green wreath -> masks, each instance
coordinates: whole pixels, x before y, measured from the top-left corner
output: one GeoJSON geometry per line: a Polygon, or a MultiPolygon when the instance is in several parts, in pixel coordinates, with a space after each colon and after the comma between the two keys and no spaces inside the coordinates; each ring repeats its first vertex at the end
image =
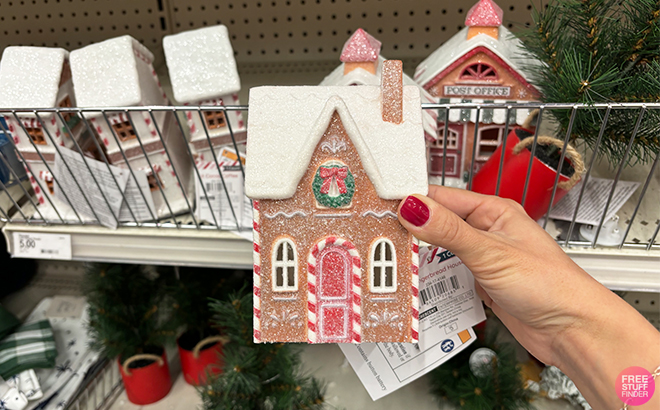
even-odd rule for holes
{"type": "Polygon", "coordinates": [[[315,175],[312,185],[313,192],[318,202],[323,206],[333,208],[338,208],[350,204],[355,191],[355,183],[354,178],[348,167],[340,165],[331,165],[325,166],[320,166],[315,175]],[[345,187],[345,193],[341,193],[337,196],[332,197],[327,193],[322,192],[324,183],[327,178],[324,179],[321,175],[321,169],[331,169],[335,168],[339,169],[344,168],[346,169],[346,176],[342,180],[345,187]]]}

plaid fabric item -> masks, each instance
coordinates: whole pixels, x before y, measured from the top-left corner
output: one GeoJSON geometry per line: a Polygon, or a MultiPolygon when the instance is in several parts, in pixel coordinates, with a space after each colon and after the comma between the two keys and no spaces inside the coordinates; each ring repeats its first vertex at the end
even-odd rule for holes
{"type": "Polygon", "coordinates": [[[5,309],[0,305],[0,341],[7,335],[11,333],[16,327],[20,325],[20,321],[10,312],[5,309]]]}
{"type": "Polygon", "coordinates": [[[0,377],[6,379],[25,370],[36,368],[53,368],[55,365],[55,360],[57,356],[57,351],[52,329],[48,320],[43,320],[22,325],[12,334],[0,341],[0,377]]]}

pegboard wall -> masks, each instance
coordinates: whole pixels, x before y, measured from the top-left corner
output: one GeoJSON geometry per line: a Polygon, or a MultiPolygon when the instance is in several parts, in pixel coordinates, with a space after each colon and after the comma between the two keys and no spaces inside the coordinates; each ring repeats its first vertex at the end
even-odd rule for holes
{"type": "MultiPolygon", "coordinates": [[[[222,24],[228,26],[239,66],[247,66],[274,63],[282,68],[282,63],[293,63],[289,69],[299,68],[301,61],[312,67],[322,61],[337,61],[341,47],[354,30],[361,27],[383,42],[382,53],[385,57],[403,59],[408,65],[417,63],[463,27],[466,13],[477,0],[456,0],[448,3],[435,0],[420,0],[404,2],[393,0],[113,0],[0,0],[0,49],[10,45],[58,46],[71,50],[88,44],[124,34],[130,34],[147,46],[158,56],[157,63],[162,63],[162,36],[209,25],[222,24]]],[[[504,11],[505,25],[514,30],[531,23],[532,4],[538,4],[541,0],[501,0],[497,2],[504,11]]]]}

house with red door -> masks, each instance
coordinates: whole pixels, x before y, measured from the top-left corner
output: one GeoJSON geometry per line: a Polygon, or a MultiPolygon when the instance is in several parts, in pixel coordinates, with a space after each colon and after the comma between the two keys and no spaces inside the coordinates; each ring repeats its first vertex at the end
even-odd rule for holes
{"type": "MultiPolygon", "coordinates": [[[[491,0],[481,0],[469,10],[465,22],[465,27],[436,50],[417,67],[413,79],[441,103],[524,103],[538,100],[539,92],[530,82],[529,67],[538,63],[525,57],[522,43],[503,24],[503,10],[491,0]]],[[[477,119],[477,109],[453,109],[448,112],[440,108],[438,112],[438,140],[429,144],[429,176],[441,177],[444,166],[445,177],[467,182],[472,162],[474,172],[478,171],[502,142],[507,122],[510,127],[523,124],[529,113],[527,109],[511,109],[508,116],[505,109],[482,109],[477,119]]]]}
{"type": "Polygon", "coordinates": [[[403,85],[400,61],[386,61],[382,86],[340,87],[261,87],[250,90],[250,119],[247,138],[246,194],[254,200],[254,338],[256,342],[352,343],[371,342],[415,342],[418,337],[418,243],[397,221],[397,208],[400,200],[413,193],[427,194],[424,135],[419,88],[403,85]]]}

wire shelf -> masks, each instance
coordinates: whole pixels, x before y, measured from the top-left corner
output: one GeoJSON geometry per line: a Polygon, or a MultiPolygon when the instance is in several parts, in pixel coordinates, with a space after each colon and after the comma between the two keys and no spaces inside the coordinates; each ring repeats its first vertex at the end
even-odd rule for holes
{"type": "MultiPolygon", "coordinates": [[[[242,157],[245,132],[243,121],[230,116],[248,112],[248,105],[222,106],[161,106],[25,109],[0,109],[0,115],[5,117],[7,124],[0,123],[0,132],[13,137],[7,139],[31,180],[31,185],[19,184],[20,189],[6,190],[8,184],[0,183],[0,220],[13,226],[97,226],[104,216],[119,228],[171,230],[209,230],[248,233],[252,228],[251,223],[241,216],[243,196],[229,191],[219,161],[219,146],[227,144],[237,155],[234,170],[244,176],[242,157]],[[109,171],[116,165],[126,171],[127,180],[139,185],[138,174],[145,174],[150,184],[150,190],[137,189],[131,202],[115,174],[109,171]],[[202,160],[211,165],[223,188],[222,198],[211,194],[200,173],[202,160]],[[122,219],[108,197],[108,185],[116,187],[128,211],[122,219]],[[200,218],[198,209],[201,205],[214,210],[221,199],[227,204],[231,215],[227,217],[211,212],[210,217],[200,218]],[[95,157],[98,168],[93,168],[85,161],[73,166],[62,153],[70,150],[82,156],[95,157]],[[228,119],[221,128],[209,123],[209,113],[220,113],[228,119]],[[136,203],[147,204],[149,194],[155,205],[135,210],[136,203]],[[98,174],[104,169],[108,171],[106,176],[98,174]],[[55,167],[56,157],[63,161],[55,167]],[[94,192],[84,190],[91,184],[94,192]]],[[[486,117],[494,112],[502,114],[503,144],[510,130],[518,126],[516,119],[532,110],[540,110],[534,134],[535,142],[531,148],[533,156],[539,134],[553,127],[543,114],[563,109],[573,114],[583,110],[597,110],[604,119],[601,130],[605,128],[609,113],[618,110],[636,110],[640,118],[648,111],[660,109],[660,103],[561,104],[468,102],[458,103],[421,104],[423,109],[435,111],[439,118],[450,118],[458,111],[465,120],[486,117]]],[[[658,158],[656,153],[635,175],[642,187],[625,205],[625,232],[616,247],[634,250],[660,249],[657,239],[660,226],[656,197],[659,191],[656,174],[658,158]]],[[[590,241],[576,236],[579,227],[576,218],[587,184],[599,162],[598,156],[584,149],[582,153],[587,166],[572,222],[555,223],[549,218],[550,207],[546,210],[543,225],[565,247],[597,247],[600,231],[612,202],[617,185],[622,179],[639,126],[639,121],[623,144],[627,144],[626,157],[618,164],[609,164],[610,177],[614,180],[594,236],[590,241]]],[[[457,182],[448,176],[448,121],[438,127],[442,137],[442,173],[431,180],[442,185],[457,182]]],[[[471,189],[477,156],[475,144],[471,144],[473,152],[460,185],[471,189]]],[[[0,163],[10,170],[12,179],[21,180],[21,171],[2,153],[0,163]]],[[[530,162],[524,187],[523,204],[528,190],[531,168],[530,162]]],[[[572,120],[563,143],[568,145],[573,125],[572,120]]],[[[475,141],[481,124],[476,120],[474,130],[475,141]]],[[[502,184],[500,167],[497,184],[497,192],[502,184]]],[[[552,190],[553,200],[557,190],[558,178],[552,190]]]]}

